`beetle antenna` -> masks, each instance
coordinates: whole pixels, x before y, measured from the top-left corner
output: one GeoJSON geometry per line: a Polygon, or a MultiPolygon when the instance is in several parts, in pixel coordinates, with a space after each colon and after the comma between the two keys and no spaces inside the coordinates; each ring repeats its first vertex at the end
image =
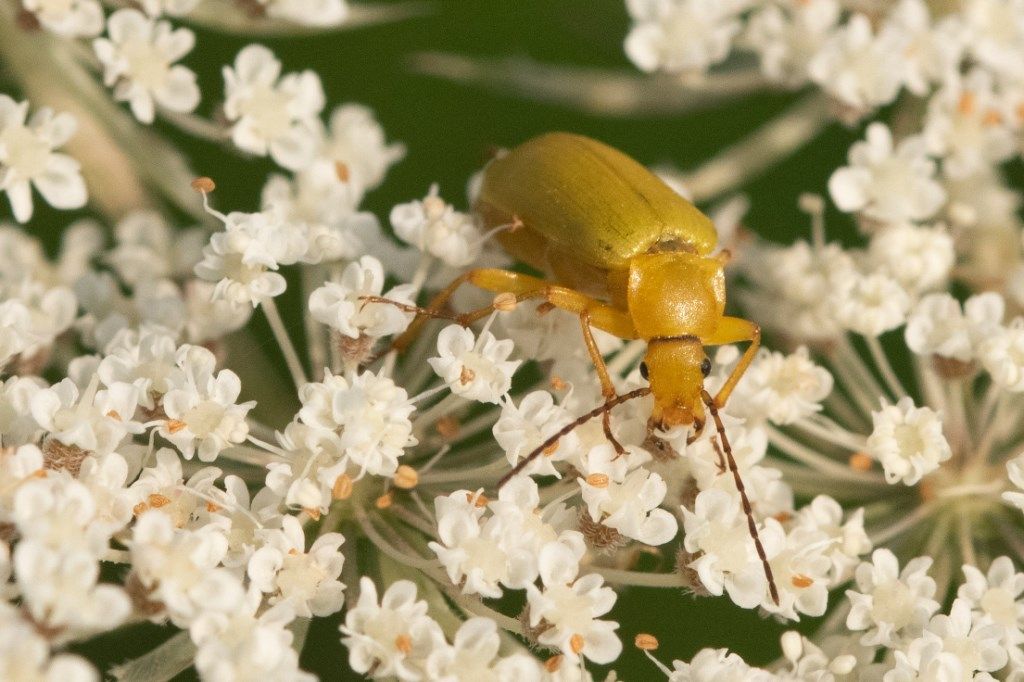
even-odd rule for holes
{"type": "Polygon", "coordinates": [[[752,509],[729,442],[726,436],[724,426],[718,412],[718,408],[713,399],[707,391],[702,388],[701,392],[702,398],[714,419],[725,457],[741,499],[743,510],[746,516],[750,535],[753,539],[758,556],[762,564],[768,584],[771,597],[775,605],[779,605],[779,595],[772,571],[762,544],[754,518],[752,509]]]}
{"type": "Polygon", "coordinates": [[[499,480],[496,486],[499,490],[514,477],[521,472],[534,460],[546,450],[555,444],[562,438],[578,427],[590,420],[602,415],[621,404],[630,400],[648,395],[651,391],[649,387],[642,387],[627,393],[614,397],[596,408],[582,415],[548,438],[521,460],[499,480]]]}

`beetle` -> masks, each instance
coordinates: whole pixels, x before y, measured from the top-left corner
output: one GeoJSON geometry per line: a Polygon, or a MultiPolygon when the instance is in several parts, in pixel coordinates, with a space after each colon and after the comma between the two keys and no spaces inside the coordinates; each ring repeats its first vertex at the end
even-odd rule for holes
{"type": "Polygon", "coordinates": [[[492,313],[498,303],[461,315],[445,314],[444,307],[456,290],[465,283],[499,294],[514,295],[517,301],[538,299],[548,308],[559,308],[578,315],[586,345],[601,384],[604,404],[567,425],[517,464],[497,485],[502,486],[556,441],[587,420],[602,416],[606,435],[619,452],[624,451],[611,434],[608,416],[613,406],[650,393],[654,401],[649,431],[693,424],[698,436],[712,414],[774,602],[778,603],[777,591],[744,486],[718,413],[757,353],[761,331],[754,322],[724,315],[726,299],[724,269],[729,253],[713,254],[718,238],[712,221],[640,163],[604,143],[576,134],[556,132],[535,137],[488,163],[474,207],[484,230],[494,232],[507,253],[546,275],[544,279],[509,270],[486,268],[468,270],[435,296],[426,308],[409,308],[421,315],[391,347],[405,348],[428,317],[445,317],[467,325],[492,313]],[[624,339],[642,339],[648,344],[640,369],[649,386],[618,396],[592,334],[592,326],[624,339]],[[713,399],[702,384],[712,368],[704,346],[751,342],[713,399]]]}

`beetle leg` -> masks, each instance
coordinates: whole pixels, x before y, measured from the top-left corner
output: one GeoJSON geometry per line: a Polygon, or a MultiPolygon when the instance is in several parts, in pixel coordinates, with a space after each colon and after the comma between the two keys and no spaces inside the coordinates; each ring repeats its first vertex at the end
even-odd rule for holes
{"type": "MultiPolygon", "coordinates": [[[[602,394],[607,404],[617,398],[617,393],[606,366],[593,335],[590,322],[590,313],[585,309],[579,316],[584,339],[588,352],[596,370],[602,389],[602,394]]],[[[617,453],[616,457],[626,455],[626,450],[614,436],[611,429],[610,416],[611,411],[609,410],[603,414],[602,423],[605,435],[617,453]]]]}
{"type": "Polygon", "coordinates": [[[720,389],[714,399],[716,407],[723,407],[736,385],[755,357],[760,344],[760,327],[755,323],[741,318],[729,317],[723,317],[716,331],[708,337],[700,339],[704,345],[719,345],[730,344],[750,340],[750,344],[726,381],[720,389]]]}

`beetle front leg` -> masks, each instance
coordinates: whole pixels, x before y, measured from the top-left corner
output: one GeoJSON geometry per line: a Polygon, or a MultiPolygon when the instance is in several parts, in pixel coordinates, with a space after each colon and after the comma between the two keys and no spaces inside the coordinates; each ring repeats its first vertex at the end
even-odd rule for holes
{"type": "Polygon", "coordinates": [[[746,341],[750,341],[750,344],[726,381],[719,390],[714,399],[716,407],[723,407],[740,379],[754,359],[760,346],[761,328],[755,323],[741,318],[729,317],[723,317],[716,331],[708,337],[700,339],[704,345],[724,345],[746,341]]]}

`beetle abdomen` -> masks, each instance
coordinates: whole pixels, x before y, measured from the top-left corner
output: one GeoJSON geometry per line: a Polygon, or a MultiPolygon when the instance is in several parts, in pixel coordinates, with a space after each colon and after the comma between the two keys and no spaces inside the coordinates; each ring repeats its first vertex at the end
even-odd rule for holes
{"type": "MultiPolygon", "coordinates": [[[[646,252],[660,241],[674,241],[691,246],[696,253],[709,254],[716,244],[716,233],[710,220],[652,173],[628,156],[596,140],[569,133],[550,133],[530,140],[490,163],[485,170],[477,207],[488,229],[517,219],[533,232],[550,242],[557,251],[573,254],[576,261],[603,269],[622,269],[632,256],[646,252]]],[[[545,260],[545,254],[536,253],[536,245],[510,239],[508,247],[512,255],[532,264],[545,260]]]]}

